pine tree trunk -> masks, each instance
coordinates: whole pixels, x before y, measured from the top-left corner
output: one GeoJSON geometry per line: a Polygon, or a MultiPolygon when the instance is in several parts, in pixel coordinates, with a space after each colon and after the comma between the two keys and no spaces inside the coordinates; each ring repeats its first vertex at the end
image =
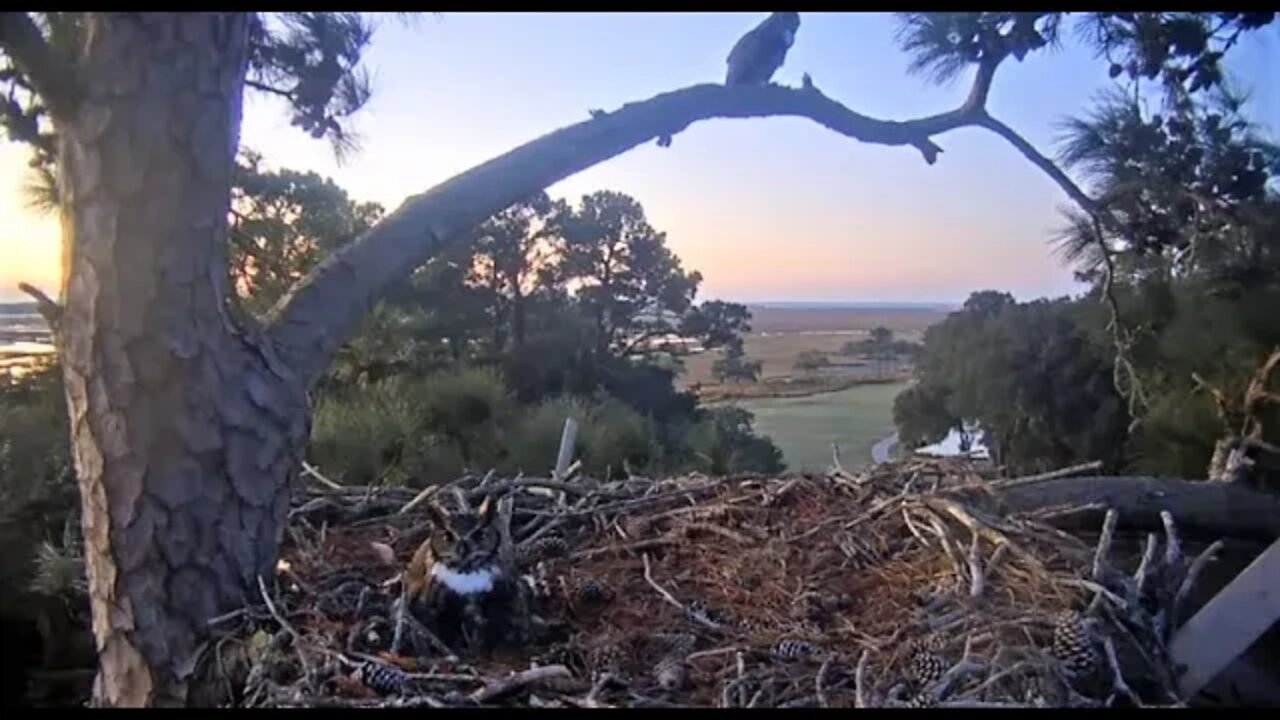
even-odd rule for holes
{"type": "Polygon", "coordinates": [[[231,313],[227,275],[227,217],[247,58],[248,15],[244,13],[95,13],[81,60],[85,97],[73,121],[59,124],[65,252],[64,313],[59,333],[70,413],[73,453],[82,495],[86,562],[100,670],[94,693],[97,705],[134,706],[181,704],[209,619],[257,598],[257,577],[272,570],[288,506],[288,488],[307,436],[309,412],[305,387],[277,363],[254,329],[231,313]]]}

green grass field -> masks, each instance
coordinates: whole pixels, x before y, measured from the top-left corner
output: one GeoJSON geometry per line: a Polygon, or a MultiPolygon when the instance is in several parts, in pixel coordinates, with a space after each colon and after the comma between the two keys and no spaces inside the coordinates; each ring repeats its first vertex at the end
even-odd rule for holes
{"type": "Polygon", "coordinates": [[[840,449],[842,465],[849,470],[871,464],[870,449],[873,444],[893,432],[892,405],[895,397],[906,384],[876,384],[859,386],[842,391],[798,398],[764,398],[735,401],[737,405],[755,414],[757,431],[772,438],[782,451],[789,470],[825,470],[831,463],[831,443],[837,443],[840,449]]]}

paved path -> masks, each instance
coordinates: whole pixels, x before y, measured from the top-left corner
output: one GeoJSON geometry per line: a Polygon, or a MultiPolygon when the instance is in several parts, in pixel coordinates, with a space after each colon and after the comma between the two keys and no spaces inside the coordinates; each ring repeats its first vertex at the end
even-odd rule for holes
{"type": "Polygon", "coordinates": [[[889,461],[891,454],[899,441],[898,433],[896,432],[891,435],[875,443],[871,449],[872,463],[879,464],[889,461]]]}

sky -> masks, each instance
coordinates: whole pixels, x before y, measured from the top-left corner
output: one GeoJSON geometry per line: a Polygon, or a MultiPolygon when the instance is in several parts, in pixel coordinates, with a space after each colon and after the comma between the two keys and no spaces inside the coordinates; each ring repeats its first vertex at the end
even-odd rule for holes
{"type": "MultiPolygon", "coordinates": [[[[635,196],[686,266],[705,276],[700,296],[741,302],[798,301],[960,302],[974,289],[1001,289],[1025,300],[1080,291],[1050,245],[1068,200],[1055,184],[996,136],[980,129],[962,129],[934,138],[946,151],[932,167],[914,149],[861,144],[800,118],[702,121],[675,137],[670,148],[645,145],[548,188],[551,196],[573,198],[604,188],[635,196]]],[[[408,24],[382,19],[365,62],[373,76],[374,97],[354,121],[362,150],[340,166],[326,144],[295,129],[279,100],[248,93],[241,143],[262,153],[270,166],[314,171],[331,177],[356,199],[377,201],[392,210],[403,200],[531,139],[605,109],[692,84],[723,81],[727,51],[764,13],[476,13],[450,13],[408,24]]],[[[968,75],[943,88],[907,73],[907,56],[894,46],[895,18],[879,13],[804,13],[795,44],[774,81],[795,86],[806,71],[823,92],[858,112],[887,119],[908,119],[956,107],[967,93],[968,75]]],[[[1082,112],[1095,95],[1109,86],[1105,64],[1069,38],[1065,48],[1001,66],[988,109],[1046,153],[1052,149],[1063,117],[1082,112]]],[[[33,282],[56,294],[60,275],[60,231],[56,220],[25,209],[20,191],[27,173],[25,148],[0,141],[0,300],[15,299],[17,281],[33,282]]],[[[1252,117],[1280,120],[1280,83],[1263,69],[1280,67],[1280,26],[1248,37],[1229,57],[1235,79],[1252,93],[1252,117]]]]}

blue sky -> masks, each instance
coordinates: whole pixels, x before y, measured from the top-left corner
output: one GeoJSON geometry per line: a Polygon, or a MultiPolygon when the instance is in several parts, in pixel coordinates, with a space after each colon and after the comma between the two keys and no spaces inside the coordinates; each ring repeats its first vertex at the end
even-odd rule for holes
{"type": "MultiPolygon", "coordinates": [[[[676,136],[670,149],[647,145],[551,187],[552,195],[575,197],[599,188],[635,195],[688,267],[704,273],[703,296],[735,300],[958,301],[977,288],[1001,288],[1023,298],[1060,295],[1077,289],[1048,244],[1066,196],[1003,141],[983,130],[965,129],[937,138],[946,151],[935,166],[926,165],[915,150],[858,144],[804,119],[705,121],[676,136]]],[[[363,150],[340,167],[326,146],[291,127],[278,101],[250,95],[241,139],[275,166],[309,169],[331,176],[358,198],[395,206],[406,197],[548,131],[585,119],[592,108],[608,109],[686,85],[723,79],[725,57],[736,39],[763,17],[762,13],[451,13],[407,26],[383,20],[366,60],[374,78],[374,98],[356,122],[363,150]]],[[[796,85],[805,71],[825,93],[859,112],[899,120],[955,107],[967,92],[967,76],[943,88],[906,73],[907,57],[894,46],[895,19],[888,14],[804,13],[795,45],[775,81],[796,85]]],[[[1047,152],[1064,115],[1081,112],[1095,93],[1108,87],[1105,64],[1071,41],[1063,51],[1039,54],[1001,68],[989,103],[992,112],[1047,152]]],[[[36,219],[23,211],[14,189],[22,183],[22,152],[0,146],[0,210],[25,231],[0,237],[0,257],[22,258],[0,274],[3,296],[22,274],[56,284],[57,232],[50,219],[36,219]]],[[[1230,67],[1253,94],[1253,116],[1280,119],[1280,86],[1264,69],[1280,66],[1280,30],[1272,26],[1240,46],[1230,67]]]]}

